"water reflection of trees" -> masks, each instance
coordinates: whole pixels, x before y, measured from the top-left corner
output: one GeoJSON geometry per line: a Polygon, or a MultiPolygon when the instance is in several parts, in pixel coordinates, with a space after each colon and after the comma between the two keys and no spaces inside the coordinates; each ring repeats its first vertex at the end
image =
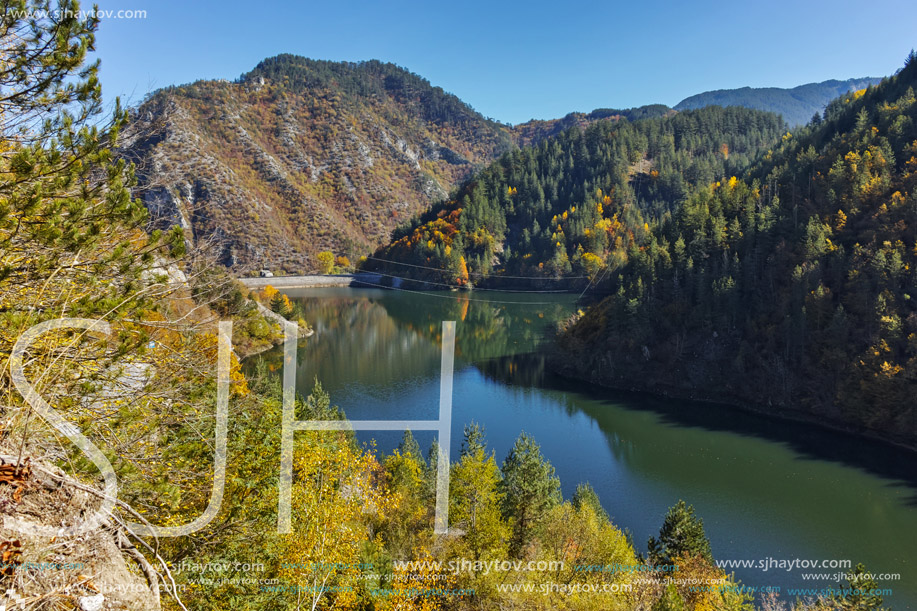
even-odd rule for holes
{"type": "MultiPolygon", "coordinates": [[[[300,300],[305,316],[316,332],[312,337],[301,342],[298,352],[297,389],[307,392],[316,376],[330,390],[344,386],[356,380],[365,387],[384,387],[410,379],[439,375],[439,348],[417,332],[397,324],[377,302],[360,298],[316,298],[300,300]]],[[[278,372],[283,368],[282,348],[278,347],[256,358],[265,361],[269,369],[278,372]]]]}
{"type": "Polygon", "coordinates": [[[391,317],[401,325],[418,333],[439,345],[441,341],[441,321],[456,320],[456,353],[458,357],[475,363],[496,357],[533,351],[541,344],[547,331],[557,323],[571,314],[575,297],[570,295],[554,296],[548,299],[537,299],[538,303],[525,303],[526,297],[511,293],[493,293],[491,297],[457,295],[453,298],[447,293],[432,294],[394,293],[379,300],[391,317]]]}
{"type": "Polygon", "coordinates": [[[534,387],[539,387],[543,385],[545,376],[545,367],[546,359],[544,355],[536,353],[526,353],[489,359],[476,363],[476,367],[481,371],[485,378],[511,386],[534,387]]]}

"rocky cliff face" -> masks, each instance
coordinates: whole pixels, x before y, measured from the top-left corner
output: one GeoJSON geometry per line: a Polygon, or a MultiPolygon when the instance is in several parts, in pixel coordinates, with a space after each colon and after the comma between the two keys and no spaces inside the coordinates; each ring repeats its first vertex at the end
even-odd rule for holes
{"type": "Polygon", "coordinates": [[[289,55],[267,60],[235,82],[209,81],[157,91],[136,110],[130,127],[122,140],[122,153],[137,164],[141,196],[160,225],[182,225],[190,240],[214,242],[223,263],[241,272],[264,267],[283,272],[307,272],[316,269],[315,253],[326,250],[351,256],[369,251],[386,241],[392,229],[445,195],[457,182],[513,145],[512,129],[478,114],[465,104],[413,74],[389,64],[317,62],[289,55]]]}

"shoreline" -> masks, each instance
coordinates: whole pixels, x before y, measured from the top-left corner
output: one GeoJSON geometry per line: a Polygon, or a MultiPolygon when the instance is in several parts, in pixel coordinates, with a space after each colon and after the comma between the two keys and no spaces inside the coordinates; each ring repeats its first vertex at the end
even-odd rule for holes
{"type": "Polygon", "coordinates": [[[724,397],[718,397],[714,394],[667,386],[657,386],[651,389],[644,386],[620,384],[612,384],[593,378],[575,373],[575,366],[564,365],[555,345],[548,349],[546,365],[555,374],[566,380],[584,382],[599,388],[639,394],[666,400],[681,400],[720,406],[743,413],[756,415],[773,421],[809,425],[825,431],[878,443],[885,446],[910,453],[917,458],[917,443],[911,443],[901,440],[895,440],[871,431],[858,430],[851,426],[827,421],[821,416],[790,407],[757,405],[747,401],[738,401],[724,397]]]}
{"type": "MultiPolygon", "coordinates": [[[[395,278],[373,272],[359,272],[351,274],[335,274],[325,275],[313,274],[305,275],[237,278],[245,287],[252,290],[261,289],[269,285],[279,290],[338,287],[353,288],[373,288],[387,290],[399,290],[455,292],[473,292],[477,289],[473,286],[448,286],[407,278],[395,278]]],[[[545,292],[540,290],[520,290],[510,283],[502,289],[513,292],[538,294],[545,292]]],[[[580,289],[557,290],[555,294],[583,294],[580,289]]],[[[500,291],[501,287],[485,283],[478,288],[489,290],[500,291]]],[[[498,275],[490,280],[499,279],[498,275]]]]}
{"type": "MultiPolygon", "coordinates": [[[[266,320],[276,322],[283,330],[283,326],[288,323],[295,324],[274,312],[253,298],[252,300],[257,306],[259,312],[266,320]]],[[[244,354],[238,354],[239,361],[241,361],[268,351],[282,344],[285,339],[282,334],[270,342],[268,342],[266,346],[255,349],[244,354]]],[[[303,329],[296,325],[299,330],[298,339],[302,339],[312,337],[315,333],[314,329],[310,328],[303,329]]]]}
{"type": "Polygon", "coordinates": [[[310,275],[243,278],[237,278],[247,289],[261,289],[267,286],[271,286],[279,290],[286,289],[341,287],[352,287],[366,286],[362,283],[377,285],[381,288],[388,288],[381,285],[382,275],[367,273],[320,275],[316,274],[310,275]]]}

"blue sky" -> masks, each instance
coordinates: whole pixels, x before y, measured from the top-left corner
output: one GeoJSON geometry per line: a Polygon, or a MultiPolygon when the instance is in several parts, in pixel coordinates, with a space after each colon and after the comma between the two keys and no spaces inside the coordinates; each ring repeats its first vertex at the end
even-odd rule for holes
{"type": "Polygon", "coordinates": [[[461,98],[486,116],[513,123],[605,107],[625,108],[654,102],[673,105],[685,97],[705,90],[749,86],[790,86],[829,79],[888,75],[900,67],[910,49],[917,47],[917,1],[779,0],[754,2],[715,0],[664,2],[657,0],[607,1],[559,0],[450,2],[406,0],[367,2],[351,0],[246,2],[197,0],[97,0],[100,10],[146,10],[145,19],[109,19],[102,22],[97,39],[97,52],[102,61],[102,80],[107,99],[119,95],[136,104],[150,89],[207,78],[234,78],[255,66],[263,58],[286,52],[319,59],[344,60],[378,59],[398,63],[461,98]]]}

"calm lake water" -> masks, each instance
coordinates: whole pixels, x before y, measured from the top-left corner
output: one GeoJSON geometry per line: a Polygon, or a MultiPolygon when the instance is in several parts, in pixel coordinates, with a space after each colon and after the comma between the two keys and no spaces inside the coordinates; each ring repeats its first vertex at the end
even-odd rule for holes
{"type": "MultiPolygon", "coordinates": [[[[336,404],[352,419],[436,419],[438,408],[441,321],[457,320],[452,457],[460,452],[462,427],[473,420],[481,424],[500,463],[522,430],[533,435],[557,471],[567,500],[579,482],[590,482],[616,525],[630,531],[639,551],[645,551],[648,537],[658,532],[667,508],[682,499],[694,505],[705,526],[717,560],[847,560],[864,563],[873,573],[900,573],[901,579],[878,584],[895,592],[884,603],[896,609],[917,608],[917,460],[914,455],[807,426],[777,422],[723,407],[650,398],[563,380],[546,372],[539,348],[546,328],[574,311],[575,296],[532,295],[480,291],[473,293],[421,293],[359,289],[311,289],[287,294],[303,303],[316,335],[300,344],[297,377],[298,390],[306,395],[317,377],[336,404]]],[[[735,572],[747,586],[778,586],[785,589],[837,586],[835,581],[802,579],[804,573],[837,573],[839,569],[780,569],[738,568],[735,572]]],[[[361,439],[374,438],[385,452],[397,445],[401,433],[361,433],[361,439]]],[[[426,450],[434,433],[414,433],[426,450]]],[[[279,349],[258,357],[279,363],[279,349]]]]}

